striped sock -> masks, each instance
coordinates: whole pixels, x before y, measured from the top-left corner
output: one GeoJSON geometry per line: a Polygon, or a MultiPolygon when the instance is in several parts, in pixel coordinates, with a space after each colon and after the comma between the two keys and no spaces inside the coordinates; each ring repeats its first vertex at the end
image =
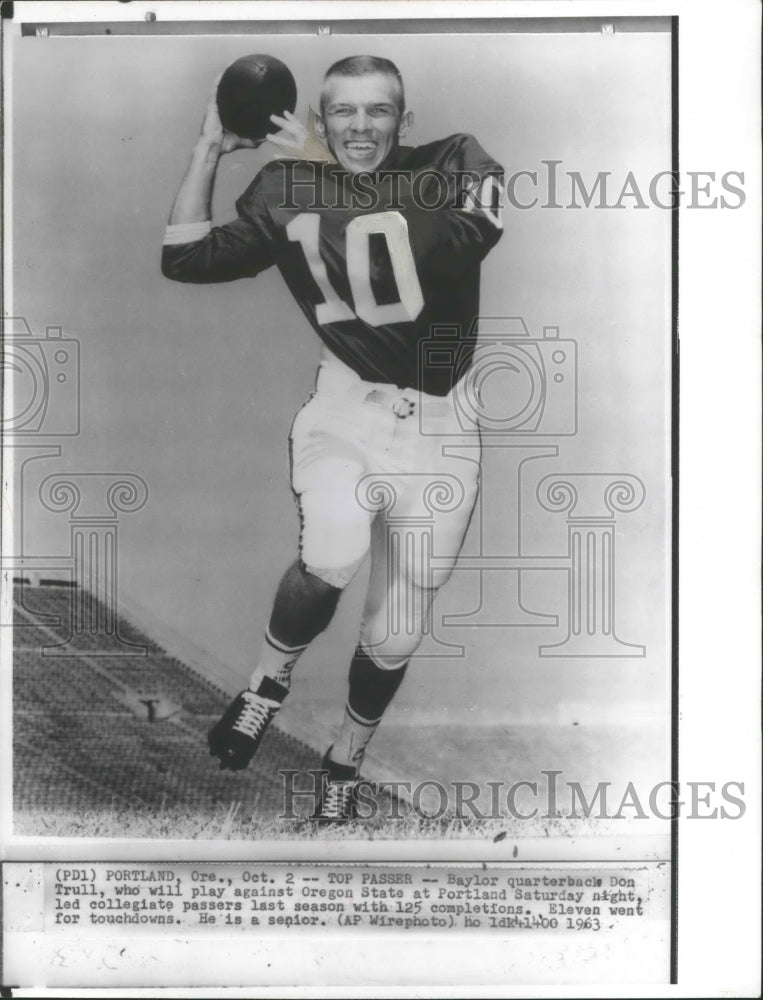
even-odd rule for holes
{"type": "Polygon", "coordinates": [[[345,708],[344,719],[339,733],[330,751],[330,758],[332,762],[359,768],[364,756],[365,750],[382,719],[368,720],[360,716],[347,704],[345,708]]]}
{"type": "Polygon", "coordinates": [[[305,646],[289,647],[275,639],[267,628],[266,630],[257,667],[252,674],[249,684],[249,689],[256,692],[262,679],[268,677],[288,688],[290,684],[291,674],[294,666],[301,655],[307,647],[305,646]]]}

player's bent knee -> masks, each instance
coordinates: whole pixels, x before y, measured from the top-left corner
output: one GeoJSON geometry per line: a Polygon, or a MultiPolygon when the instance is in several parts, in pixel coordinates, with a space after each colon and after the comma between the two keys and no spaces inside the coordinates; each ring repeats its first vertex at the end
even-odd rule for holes
{"type": "Polygon", "coordinates": [[[412,587],[423,594],[430,595],[430,601],[440,588],[446,584],[453,574],[456,562],[455,557],[445,565],[444,561],[441,557],[437,568],[424,564],[425,560],[415,560],[405,567],[399,575],[400,585],[412,587]]]}
{"type": "Polygon", "coordinates": [[[415,652],[422,642],[425,620],[425,615],[418,615],[415,620],[409,620],[402,629],[392,629],[387,615],[378,615],[369,620],[364,620],[361,627],[360,646],[380,669],[393,670],[401,668],[415,652]]]}
{"type": "Polygon", "coordinates": [[[335,568],[324,568],[308,564],[304,564],[305,571],[309,573],[325,583],[337,589],[342,590],[346,588],[354,577],[363,561],[364,557],[347,566],[335,568]]]}
{"type": "Polygon", "coordinates": [[[409,652],[397,655],[385,654],[375,647],[366,645],[362,641],[360,647],[377,667],[383,670],[393,671],[401,668],[405,665],[412,654],[421,642],[421,636],[418,641],[409,652]]]}
{"type": "Polygon", "coordinates": [[[301,576],[306,583],[316,594],[327,593],[341,589],[333,583],[317,573],[314,568],[309,567],[300,558],[298,565],[301,576]]]}

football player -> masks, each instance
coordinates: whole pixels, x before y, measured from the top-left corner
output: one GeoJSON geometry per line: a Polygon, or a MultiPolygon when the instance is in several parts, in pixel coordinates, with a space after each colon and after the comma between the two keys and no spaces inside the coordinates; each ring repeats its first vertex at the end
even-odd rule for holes
{"type": "Polygon", "coordinates": [[[254,143],[222,130],[213,93],[191,160],[174,203],[164,239],[162,272],[179,282],[218,282],[254,276],[275,264],[323,347],[315,392],[299,411],[291,428],[292,484],[302,521],[299,554],[280,582],[258,660],[247,689],[238,695],[209,734],[210,751],[229,769],[246,767],[289,691],[291,672],[307,646],[330,624],[340,596],[370,552],[371,571],[358,643],[349,670],[349,691],[343,724],[323,760],[324,780],[316,812],[318,820],[346,820],[354,815],[355,789],[364,752],[421,641],[436,591],[449,579],[467,529],[478,489],[478,464],[445,454],[442,438],[464,432],[454,404],[454,390],[467,369],[475,344],[481,262],[500,237],[501,166],[469,135],[457,134],[416,148],[400,145],[413,121],[398,68],[387,59],[361,55],[335,63],[325,74],[315,126],[318,143],[293,116],[271,118],[282,131],[267,138],[297,155],[269,162],[237,201],[237,219],[213,227],[210,208],[216,167],[223,154],[254,143]],[[438,326],[469,331],[456,365],[429,365],[420,348],[438,326]],[[457,499],[432,516],[431,487],[455,479],[460,484],[457,499]],[[437,562],[433,570],[415,535],[430,529],[437,562]],[[399,544],[399,525],[409,524],[412,543],[399,544]]]}

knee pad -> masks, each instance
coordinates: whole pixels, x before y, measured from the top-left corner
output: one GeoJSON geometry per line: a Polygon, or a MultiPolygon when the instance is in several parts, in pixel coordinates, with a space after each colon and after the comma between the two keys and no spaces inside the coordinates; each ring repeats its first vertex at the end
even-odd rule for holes
{"type": "Polygon", "coordinates": [[[379,669],[387,671],[393,671],[402,668],[408,661],[410,657],[420,643],[420,637],[417,643],[407,654],[401,655],[388,655],[375,651],[373,647],[370,648],[361,641],[359,645],[362,650],[368,657],[379,669]]]}
{"type": "Polygon", "coordinates": [[[429,593],[433,596],[451,578],[456,562],[455,558],[446,564],[444,558],[439,558],[437,568],[433,568],[429,563],[422,560],[415,560],[405,568],[405,585],[411,587],[423,593],[429,593]]]}
{"type": "Polygon", "coordinates": [[[365,559],[365,555],[347,566],[335,568],[323,568],[304,563],[303,564],[306,571],[334,588],[342,590],[346,588],[352,580],[365,559]]]}
{"type": "Polygon", "coordinates": [[[403,621],[400,615],[400,608],[392,609],[387,599],[371,613],[364,615],[361,628],[360,639],[361,647],[379,668],[393,670],[402,666],[413,654],[421,643],[425,626],[435,594],[434,590],[417,589],[414,602],[403,601],[403,605],[409,612],[403,621]]]}

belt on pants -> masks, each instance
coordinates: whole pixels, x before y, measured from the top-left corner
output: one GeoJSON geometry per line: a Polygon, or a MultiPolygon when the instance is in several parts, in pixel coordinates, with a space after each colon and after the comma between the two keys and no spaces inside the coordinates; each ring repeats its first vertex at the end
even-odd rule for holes
{"type": "Polygon", "coordinates": [[[428,417],[447,416],[452,412],[452,406],[449,401],[444,398],[431,396],[415,390],[400,390],[394,391],[377,388],[361,395],[362,401],[390,410],[400,419],[405,419],[423,411],[428,417]]]}

